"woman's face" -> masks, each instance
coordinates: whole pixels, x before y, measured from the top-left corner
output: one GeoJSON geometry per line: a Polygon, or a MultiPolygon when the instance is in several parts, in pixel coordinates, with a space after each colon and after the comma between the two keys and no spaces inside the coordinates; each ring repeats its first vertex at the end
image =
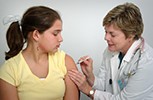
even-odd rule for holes
{"type": "Polygon", "coordinates": [[[132,37],[130,37],[126,38],[124,33],[118,28],[114,27],[113,24],[112,25],[106,26],[105,27],[105,33],[106,31],[105,36],[105,40],[107,41],[108,47],[109,50],[115,52],[115,51],[122,52],[124,54],[127,52],[131,45],[132,45],[133,41],[132,37]]]}
{"type": "Polygon", "coordinates": [[[42,51],[47,52],[52,52],[53,53],[57,51],[60,46],[60,44],[63,40],[62,35],[61,37],[62,26],[62,22],[60,20],[56,20],[52,27],[47,30],[42,34],[40,34],[39,45],[39,49],[40,47],[42,51]]]}

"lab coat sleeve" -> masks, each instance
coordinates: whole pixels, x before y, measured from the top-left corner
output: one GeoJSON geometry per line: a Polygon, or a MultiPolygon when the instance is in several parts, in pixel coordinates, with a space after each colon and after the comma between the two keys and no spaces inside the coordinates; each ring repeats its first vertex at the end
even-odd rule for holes
{"type": "Polygon", "coordinates": [[[108,73],[108,69],[106,67],[106,61],[107,63],[106,59],[110,53],[108,53],[108,49],[106,48],[103,54],[102,62],[97,75],[95,75],[95,79],[94,83],[93,88],[96,89],[103,91],[105,90],[105,88],[106,82],[105,84],[106,80],[106,74],[109,74],[108,73]],[[107,69],[107,73],[106,72],[107,69]]]}
{"type": "Polygon", "coordinates": [[[105,87],[104,84],[105,86],[106,78],[105,80],[106,76],[106,70],[105,65],[104,61],[105,63],[105,58],[104,54],[105,54],[106,50],[105,51],[103,54],[102,63],[100,67],[97,75],[95,75],[95,78],[93,88],[96,89],[103,91],[104,91],[105,87]]]}
{"type": "Polygon", "coordinates": [[[112,94],[110,93],[97,90],[96,89],[94,96],[94,100],[111,100],[111,98],[112,94]]]}
{"type": "Polygon", "coordinates": [[[94,83],[93,88],[96,89],[103,91],[104,91],[105,78],[105,74],[106,72],[103,68],[102,66],[99,70],[99,73],[96,77],[95,75],[95,79],[94,83]]]}

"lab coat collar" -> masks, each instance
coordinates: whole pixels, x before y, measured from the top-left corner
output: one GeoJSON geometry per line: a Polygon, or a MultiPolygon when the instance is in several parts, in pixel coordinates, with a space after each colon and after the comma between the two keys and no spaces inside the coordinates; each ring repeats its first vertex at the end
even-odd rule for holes
{"type": "Polygon", "coordinates": [[[117,73],[119,64],[119,60],[118,57],[119,53],[115,53],[117,54],[113,56],[110,61],[111,63],[110,62],[111,66],[111,73],[112,77],[111,75],[112,80],[114,80],[117,73]]]}
{"type": "Polygon", "coordinates": [[[131,45],[131,46],[128,50],[126,54],[123,59],[123,61],[129,62],[132,57],[134,54],[136,50],[136,49],[140,48],[141,45],[140,45],[143,41],[143,39],[141,38],[137,40],[131,45]]]}

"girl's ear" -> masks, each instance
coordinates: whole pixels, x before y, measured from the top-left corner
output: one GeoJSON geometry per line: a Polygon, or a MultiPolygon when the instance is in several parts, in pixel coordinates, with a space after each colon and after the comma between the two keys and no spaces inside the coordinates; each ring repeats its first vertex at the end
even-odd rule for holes
{"type": "Polygon", "coordinates": [[[38,30],[34,30],[32,34],[33,39],[36,41],[38,41],[40,37],[40,34],[38,30]]]}

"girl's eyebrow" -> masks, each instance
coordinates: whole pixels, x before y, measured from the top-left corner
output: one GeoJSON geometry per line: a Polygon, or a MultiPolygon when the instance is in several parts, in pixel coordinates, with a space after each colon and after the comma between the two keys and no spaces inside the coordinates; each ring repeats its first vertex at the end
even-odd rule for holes
{"type": "Polygon", "coordinates": [[[57,32],[58,33],[62,31],[63,30],[58,29],[53,31],[53,32],[57,32]]]}
{"type": "Polygon", "coordinates": [[[63,30],[57,29],[59,30],[54,30],[59,32],[63,30]]]}

